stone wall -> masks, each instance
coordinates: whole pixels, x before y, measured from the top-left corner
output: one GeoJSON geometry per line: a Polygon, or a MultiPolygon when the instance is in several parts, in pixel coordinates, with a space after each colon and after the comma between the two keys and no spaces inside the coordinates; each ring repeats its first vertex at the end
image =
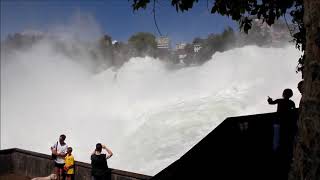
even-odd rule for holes
{"type": "MultiPolygon", "coordinates": [[[[8,149],[6,150],[0,150],[0,177],[5,175],[12,174],[19,176],[30,177],[28,178],[34,177],[38,177],[47,176],[53,172],[54,165],[52,160],[50,156],[44,154],[18,149],[8,149]]],[[[143,175],[124,171],[113,169],[111,169],[111,176],[112,180],[146,180],[152,178],[149,176],[143,175]]],[[[75,161],[75,180],[90,180],[91,178],[90,171],[91,173],[91,165],[86,163],[75,161]]]]}

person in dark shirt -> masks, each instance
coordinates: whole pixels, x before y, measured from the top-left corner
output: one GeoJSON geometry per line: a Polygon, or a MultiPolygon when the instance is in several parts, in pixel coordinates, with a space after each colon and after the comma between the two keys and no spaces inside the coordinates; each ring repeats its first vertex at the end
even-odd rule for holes
{"type": "Polygon", "coordinates": [[[274,100],[272,98],[268,97],[268,103],[273,105],[275,104],[279,105],[277,107],[278,116],[279,117],[274,120],[273,125],[273,134],[274,132],[273,141],[273,150],[276,151],[279,149],[280,144],[284,144],[279,141],[283,141],[283,138],[286,137],[290,130],[292,130],[292,127],[289,127],[293,124],[292,122],[288,122],[287,119],[291,119],[286,116],[290,115],[288,113],[289,111],[294,109],[295,107],[295,103],[291,100],[290,99],[293,95],[293,93],[291,89],[285,89],[282,94],[283,98],[274,100]],[[280,132],[280,128],[282,129],[280,132]]]}
{"type": "Polygon", "coordinates": [[[296,126],[296,121],[293,120],[296,119],[292,117],[293,113],[289,111],[296,109],[295,108],[295,103],[290,99],[293,95],[292,89],[285,89],[282,94],[283,98],[274,100],[268,96],[268,103],[274,105],[272,104],[277,104],[277,117],[274,121],[273,126],[273,149],[275,153],[279,155],[277,164],[280,164],[281,174],[282,179],[288,179],[287,175],[289,170],[292,159],[292,151],[295,132],[296,126]]]}
{"type": "Polygon", "coordinates": [[[107,180],[111,179],[111,174],[110,174],[107,162],[107,158],[108,160],[113,155],[112,151],[105,146],[100,143],[98,143],[97,145],[96,143],[96,148],[92,154],[91,157],[92,172],[91,172],[93,179],[94,180],[107,180]],[[107,151],[108,155],[102,153],[102,149],[104,149],[107,151]]]}
{"type": "Polygon", "coordinates": [[[268,97],[268,103],[272,105],[275,104],[277,104],[277,112],[285,112],[290,110],[295,109],[295,103],[291,100],[290,99],[293,95],[293,93],[291,89],[285,89],[282,94],[283,98],[282,99],[278,99],[274,100],[272,98],[268,97]]]}

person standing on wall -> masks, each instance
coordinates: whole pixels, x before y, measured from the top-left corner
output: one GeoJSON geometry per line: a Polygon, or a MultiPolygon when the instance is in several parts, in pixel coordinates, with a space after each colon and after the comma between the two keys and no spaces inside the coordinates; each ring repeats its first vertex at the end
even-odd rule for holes
{"type": "Polygon", "coordinates": [[[290,99],[293,95],[293,91],[290,89],[285,89],[282,94],[283,98],[278,99],[274,100],[268,96],[268,103],[272,105],[277,104],[277,111],[278,117],[273,124],[273,130],[274,134],[273,141],[273,149],[278,155],[278,161],[276,164],[280,165],[279,170],[282,179],[288,179],[288,174],[290,166],[292,159],[292,152],[294,139],[295,129],[296,122],[293,116],[293,111],[295,108],[295,103],[290,99]]]}
{"type": "Polygon", "coordinates": [[[67,154],[65,158],[65,163],[64,168],[66,175],[66,180],[70,180],[74,179],[74,164],[75,166],[74,156],[72,154],[72,147],[68,147],[67,152],[67,154]]]}
{"type": "Polygon", "coordinates": [[[61,136],[60,134],[59,140],[51,147],[52,157],[54,159],[55,165],[55,173],[57,176],[57,180],[62,180],[63,178],[63,171],[65,163],[65,155],[66,157],[68,147],[66,143],[65,142],[66,137],[63,133],[61,136]]]}
{"type": "Polygon", "coordinates": [[[285,136],[288,134],[285,131],[288,123],[291,123],[284,120],[287,119],[288,112],[294,109],[295,109],[295,103],[290,99],[293,95],[293,91],[290,89],[286,89],[283,91],[282,98],[274,100],[271,98],[269,96],[267,100],[269,104],[273,105],[277,104],[277,113],[278,111],[280,117],[278,119],[277,118],[273,124],[274,135],[273,144],[273,150],[276,151],[279,149],[280,141],[280,130],[283,138],[285,136]],[[282,130],[279,129],[281,128],[282,130]]]}
{"type": "Polygon", "coordinates": [[[94,151],[91,155],[92,174],[93,180],[109,180],[111,179],[111,175],[110,171],[108,167],[107,160],[108,159],[113,155],[112,151],[104,145],[100,144],[102,143],[97,143],[99,144],[96,144],[96,147],[94,151]],[[108,154],[103,154],[101,149],[105,149],[107,153],[108,154]]]}

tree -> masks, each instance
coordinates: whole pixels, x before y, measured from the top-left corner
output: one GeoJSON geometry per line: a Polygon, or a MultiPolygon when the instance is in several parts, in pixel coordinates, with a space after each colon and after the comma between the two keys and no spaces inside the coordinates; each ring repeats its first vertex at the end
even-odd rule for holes
{"type": "Polygon", "coordinates": [[[193,40],[192,44],[188,44],[185,48],[186,54],[187,52],[187,57],[185,61],[187,64],[194,63],[198,64],[202,64],[211,59],[212,55],[217,51],[222,52],[230,49],[236,45],[236,39],[237,39],[236,35],[231,27],[227,27],[222,33],[216,34],[209,34],[207,38],[203,38],[203,39],[198,37],[193,40]],[[200,45],[201,48],[198,53],[194,52],[194,45],[200,45]]]}
{"type": "MultiPolygon", "coordinates": [[[[292,37],[296,43],[296,47],[304,53],[299,60],[298,71],[302,71],[302,75],[304,79],[304,90],[302,96],[298,126],[299,133],[297,142],[295,146],[294,154],[293,167],[290,173],[290,179],[313,180],[319,179],[320,175],[320,88],[320,10],[320,0],[229,0],[215,0],[211,10],[212,13],[218,13],[222,15],[228,16],[239,23],[240,26],[246,33],[251,27],[253,16],[258,18],[270,25],[274,24],[275,20],[289,12],[292,17],[292,23],[296,24],[296,29],[292,37]]],[[[172,0],[171,4],[175,7],[177,11],[189,11],[198,0],[172,0]]],[[[137,10],[140,8],[146,8],[150,0],[132,0],[132,9],[137,10]]],[[[157,2],[154,0],[153,3],[157,2]]]]}
{"type": "Polygon", "coordinates": [[[129,46],[135,51],[131,52],[133,53],[133,56],[144,56],[148,55],[150,56],[154,56],[155,51],[156,47],[157,46],[155,37],[153,34],[144,32],[139,32],[130,37],[128,41],[129,46]]]}
{"type": "Polygon", "coordinates": [[[242,33],[243,41],[245,44],[246,45],[255,44],[259,46],[267,45],[271,44],[271,32],[267,30],[269,30],[269,29],[266,24],[256,19],[256,20],[253,21],[250,30],[248,30],[248,33],[242,33]]]}
{"type": "Polygon", "coordinates": [[[300,115],[298,125],[299,131],[298,142],[295,149],[294,155],[293,170],[290,175],[292,179],[307,179],[314,180],[319,179],[320,175],[320,103],[320,23],[319,19],[320,15],[320,1],[304,0],[304,12],[303,21],[305,26],[306,34],[305,58],[303,64],[304,86],[304,91],[302,97],[300,115]]]}
{"type": "Polygon", "coordinates": [[[8,50],[13,49],[24,49],[32,47],[32,45],[36,44],[36,43],[44,38],[42,34],[30,34],[16,33],[12,35],[10,33],[4,42],[4,44],[7,48],[8,50]]]}
{"type": "Polygon", "coordinates": [[[111,36],[110,36],[106,34],[107,35],[105,35],[101,38],[100,39],[98,45],[99,50],[102,55],[105,62],[106,63],[112,65],[114,64],[113,59],[113,51],[112,40],[111,36]]]}
{"type": "Polygon", "coordinates": [[[119,67],[121,66],[130,59],[129,54],[129,50],[130,52],[128,45],[122,42],[116,42],[113,47],[114,60],[113,63],[114,66],[119,67]]]}
{"type": "Polygon", "coordinates": [[[188,65],[193,64],[194,62],[194,49],[193,44],[186,44],[185,48],[184,49],[185,54],[187,55],[185,59],[184,58],[184,63],[188,65]]]}

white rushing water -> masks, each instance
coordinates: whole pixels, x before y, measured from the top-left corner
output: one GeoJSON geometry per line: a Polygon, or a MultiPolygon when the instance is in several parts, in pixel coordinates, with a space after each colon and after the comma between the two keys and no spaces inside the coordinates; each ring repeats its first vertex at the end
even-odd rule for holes
{"type": "MultiPolygon", "coordinates": [[[[44,153],[50,154],[49,148],[58,138],[60,134],[67,134],[66,143],[73,147],[76,160],[90,162],[89,156],[98,141],[106,144],[114,152],[114,156],[109,160],[109,167],[151,175],[155,174],[176,160],[212,130],[227,117],[248,114],[254,114],[274,111],[276,107],[267,104],[267,95],[279,99],[284,88],[291,88],[294,92],[293,99],[297,105],[301,96],[295,88],[301,76],[295,73],[295,67],[300,53],[292,46],[284,48],[261,48],[253,46],[249,46],[215,54],[210,61],[202,65],[174,70],[169,70],[164,62],[149,57],[141,58],[133,58],[122,67],[116,71],[109,69],[97,74],[92,73],[76,59],[57,52],[47,43],[40,43],[27,51],[18,51],[2,58],[1,71],[1,149],[16,147],[44,153]]],[[[77,58],[86,60],[89,56],[82,55],[77,58]]]]}

